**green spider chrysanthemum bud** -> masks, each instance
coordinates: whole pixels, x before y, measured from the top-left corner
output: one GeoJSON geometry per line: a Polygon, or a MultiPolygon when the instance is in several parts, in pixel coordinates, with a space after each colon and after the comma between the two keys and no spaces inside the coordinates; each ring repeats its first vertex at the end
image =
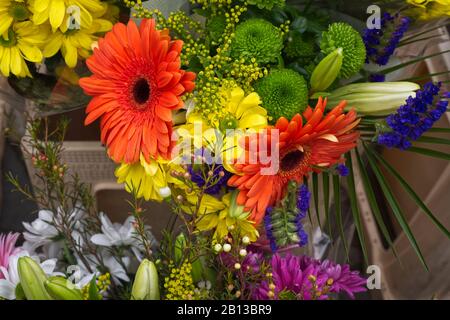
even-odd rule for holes
{"type": "Polygon", "coordinates": [[[285,4],[285,0],[246,0],[246,1],[248,4],[257,6],[260,9],[264,9],[271,10],[275,7],[283,7],[285,4]]]}
{"type": "Polygon", "coordinates": [[[282,116],[291,119],[296,113],[300,113],[308,106],[308,88],[305,79],[298,73],[290,69],[278,69],[272,71],[266,76],[255,83],[254,87],[256,91],[262,99],[264,108],[268,111],[269,116],[275,121],[282,116]]]}
{"type": "Polygon", "coordinates": [[[217,15],[208,20],[207,25],[207,29],[209,33],[211,40],[217,42],[223,35],[227,24],[225,15],[217,15]]]}
{"type": "Polygon", "coordinates": [[[231,54],[233,58],[238,59],[244,58],[247,59],[255,58],[258,63],[264,64],[275,61],[280,56],[283,45],[283,41],[279,29],[278,29],[268,21],[261,19],[250,19],[238,25],[235,32],[235,36],[231,44],[231,54]]]}
{"type": "Polygon", "coordinates": [[[308,60],[309,63],[311,58],[313,58],[316,54],[314,40],[310,38],[302,36],[298,34],[294,34],[293,36],[288,38],[285,48],[286,55],[290,58],[302,58],[302,60],[308,60]]]}
{"type": "Polygon", "coordinates": [[[366,56],[366,49],[360,34],[351,26],[346,23],[341,22],[337,23],[334,23],[330,25],[327,31],[322,34],[322,39],[320,45],[322,51],[326,56],[338,48],[342,48],[343,52],[343,62],[340,75],[345,78],[348,78],[358,72],[364,64],[366,56]]]}

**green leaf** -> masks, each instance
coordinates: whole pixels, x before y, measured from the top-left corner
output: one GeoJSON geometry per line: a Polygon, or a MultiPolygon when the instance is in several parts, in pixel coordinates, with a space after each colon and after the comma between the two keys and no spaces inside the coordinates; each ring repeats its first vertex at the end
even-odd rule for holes
{"type": "Polygon", "coordinates": [[[398,221],[403,231],[407,237],[416,253],[419,259],[427,271],[429,270],[424,258],[415,238],[401,209],[395,197],[392,193],[389,186],[384,177],[380,169],[379,169],[373,156],[366,144],[363,144],[363,146],[366,151],[370,166],[374,173],[391,208],[397,221],[398,221]]]}
{"type": "Polygon", "coordinates": [[[90,282],[88,294],[89,294],[89,296],[88,300],[101,300],[101,296],[98,289],[96,282],[96,278],[95,274],[90,282]]]}
{"type": "Polygon", "coordinates": [[[450,160],[450,154],[441,152],[439,151],[429,149],[418,147],[411,147],[405,150],[406,151],[413,152],[436,158],[440,158],[446,160],[450,160]]]}
{"type": "Polygon", "coordinates": [[[347,242],[345,236],[343,221],[342,216],[341,195],[340,177],[337,175],[333,175],[333,185],[334,199],[336,215],[336,219],[341,239],[342,239],[343,245],[346,253],[347,261],[349,260],[349,252],[347,242]]]}
{"type": "Polygon", "coordinates": [[[331,239],[333,238],[331,226],[330,216],[329,203],[330,198],[329,191],[330,187],[329,182],[329,176],[328,172],[323,172],[322,175],[323,180],[324,204],[324,211],[326,216],[328,233],[331,239]]]}
{"type": "Polygon", "coordinates": [[[320,229],[322,225],[321,223],[319,211],[319,199],[318,194],[319,196],[319,191],[318,174],[314,172],[312,175],[313,189],[314,204],[315,208],[317,221],[319,225],[320,229]]]}
{"type": "Polygon", "coordinates": [[[432,27],[432,28],[427,29],[418,33],[413,34],[410,36],[406,37],[401,40],[401,43],[407,41],[408,41],[415,38],[419,36],[427,33],[440,28],[445,27],[448,25],[447,22],[446,24],[432,27]]]}
{"type": "Polygon", "coordinates": [[[437,227],[450,239],[450,232],[446,228],[434,215],[431,211],[420,198],[412,188],[402,176],[382,157],[375,151],[370,151],[374,155],[381,164],[396,178],[402,186],[408,193],[410,196],[417,204],[426,214],[437,227]]]}
{"type": "Polygon", "coordinates": [[[368,265],[368,257],[366,244],[364,231],[363,229],[360,211],[358,206],[354,176],[352,160],[351,155],[351,151],[347,155],[347,166],[349,169],[349,174],[347,178],[349,198],[350,198],[351,210],[353,217],[356,229],[362,250],[364,258],[366,265],[368,265]]]}
{"type": "Polygon", "coordinates": [[[301,34],[305,32],[307,27],[307,20],[305,17],[299,16],[294,19],[290,26],[290,29],[295,31],[301,34]]]}
{"type": "Polygon", "coordinates": [[[427,74],[419,76],[407,78],[399,80],[398,81],[416,82],[421,80],[426,79],[433,77],[442,75],[450,73],[450,71],[442,71],[444,72],[439,72],[427,74]]]}
{"type": "Polygon", "coordinates": [[[450,133],[450,128],[434,127],[435,128],[431,128],[427,131],[430,132],[435,132],[450,133]]]}
{"type": "Polygon", "coordinates": [[[436,34],[438,35],[434,35],[420,38],[408,41],[401,41],[397,47],[397,48],[402,47],[409,44],[414,43],[421,41],[423,41],[435,38],[440,38],[443,36],[440,34],[436,34]]]}
{"type": "Polygon", "coordinates": [[[387,227],[384,221],[372,186],[366,167],[363,162],[359,153],[360,152],[356,152],[356,155],[358,163],[361,176],[368,201],[370,205],[370,208],[384,238],[392,250],[394,255],[398,258],[398,255],[387,227]]]}
{"type": "Polygon", "coordinates": [[[439,144],[450,145],[450,140],[448,139],[436,137],[426,136],[421,136],[420,138],[416,140],[417,142],[430,143],[435,144],[439,144]]]}
{"type": "Polygon", "coordinates": [[[441,52],[431,54],[426,56],[422,56],[411,60],[392,67],[384,69],[377,71],[379,73],[383,74],[387,74],[395,71],[407,66],[427,59],[432,57],[440,55],[446,53],[450,52],[450,50],[446,50],[441,52]]]}

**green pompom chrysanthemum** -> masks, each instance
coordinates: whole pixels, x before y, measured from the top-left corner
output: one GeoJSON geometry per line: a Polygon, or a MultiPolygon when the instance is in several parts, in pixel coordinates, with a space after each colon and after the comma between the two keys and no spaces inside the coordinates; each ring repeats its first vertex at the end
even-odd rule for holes
{"type": "Polygon", "coordinates": [[[364,43],[359,33],[351,26],[346,23],[341,22],[337,23],[334,23],[329,26],[328,30],[323,33],[320,45],[322,51],[326,56],[338,48],[343,48],[343,62],[340,74],[343,78],[348,78],[358,72],[364,64],[366,56],[366,51],[364,43]]]}
{"type": "Polygon", "coordinates": [[[233,58],[238,59],[242,58],[247,59],[255,58],[256,62],[264,64],[275,61],[280,55],[283,45],[283,40],[279,29],[266,20],[260,19],[250,19],[237,26],[234,37],[231,44],[231,54],[233,58]]]}
{"type": "Polygon", "coordinates": [[[275,7],[283,7],[285,4],[285,0],[247,0],[246,2],[251,5],[255,5],[256,6],[260,9],[264,9],[271,10],[275,7]]]}
{"type": "Polygon", "coordinates": [[[256,82],[254,86],[255,90],[262,99],[262,106],[267,110],[270,117],[275,121],[282,116],[290,119],[296,114],[301,112],[308,106],[308,90],[307,83],[301,75],[290,69],[278,69],[270,72],[268,75],[256,82]]]}
{"type": "Polygon", "coordinates": [[[286,55],[290,58],[302,58],[302,60],[308,60],[316,55],[314,40],[310,38],[301,36],[301,35],[296,34],[288,38],[285,48],[286,55]]]}

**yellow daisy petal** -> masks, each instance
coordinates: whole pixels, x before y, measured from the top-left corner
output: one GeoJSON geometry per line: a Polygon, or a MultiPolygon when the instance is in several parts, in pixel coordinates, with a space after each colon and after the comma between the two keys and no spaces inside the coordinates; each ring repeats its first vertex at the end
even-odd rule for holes
{"type": "Polygon", "coordinates": [[[1,15],[0,18],[0,35],[4,33],[10,26],[13,20],[13,18],[8,15],[1,15]]]}
{"type": "Polygon", "coordinates": [[[261,128],[267,126],[267,117],[263,116],[259,114],[251,114],[244,117],[239,120],[239,127],[242,128],[261,128]]]}
{"type": "Polygon", "coordinates": [[[21,64],[22,59],[20,55],[20,53],[17,47],[12,47],[11,49],[10,66],[11,72],[15,75],[19,76],[21,74],[22,70],[22,62],[21,64]]]}
{"type": "Polygon", "coordinates": [[[66,63],[68,67],[73,68],[76,66],[77,62],[77,49],[73,46],[67,41],[64,41],[63,43],[62,50],[63,48],[62,53],[64,57],[66,63]]]}
{"type": "Polygon", "coordinates": [[[49,20],[53,30],[56,30],[62,24],[65,14],[66,9],[65,6],[64,0],[53,0],[49,11],[49,20]]]}
{"type": "Polygon", "coordinates": [[[9,76],[10,68],[10,49],[8,48],[4,48],[4,50],[2,58],[0,64],[0,70],[4,76],[8,77],[9,76]]]}
{"type": "Polygon", "coordinates": [[[34,11],[37,12],[42,12],[48,9],[49,4],[50,0],[38,0],[34,1],[34,11]]]}
{"type": "Polygon", "coordinates": [[[36,47],[28,46],[20,43],[19,42],[18,47],[22,53],[25,59],[32,62],[41,62],[43,58],[42,52],[36,47]]]}
{"type": "Polygon", "coordinates": [[[60,49],[62,45],[63,37],[63,35],[58,33],[57,33],[52,36],[51,40],[47,43],[45,47],[44,46],[43,55],[46,57],[51,57],[57,53],[60,49]]]}
{"type": "Polygon", "coordinates": [[[259,105],[261,102],[259,95],[257,93],[253,92],[244,98],[240,103],[236,111],[236,114],[237,118],[240,118],[244,112],[248,109],[259,105]]]}

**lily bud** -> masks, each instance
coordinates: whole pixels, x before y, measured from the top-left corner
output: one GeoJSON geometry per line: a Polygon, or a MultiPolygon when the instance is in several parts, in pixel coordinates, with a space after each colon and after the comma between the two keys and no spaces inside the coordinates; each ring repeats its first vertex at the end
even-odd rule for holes
{"type": "Polygon", "coordinates": [[[53,298],[57,300],[83,300],[82,294],[80,290],[73,285],[70,281],[62,277],[50,277],[44,284],[47,291],[51,296],[53,298]]]}
{"type": "Polygon", "coordinates": [[[338,76],[342,66],[343,60],[343,52],[342,48],[338,48],[325,57],[325,58],[321,60],[312,73],[310,81],[311,87],[314,92],[320,92],[325,90],[335,81],[338,76]]]}
{"type": "Polygon", "coordinates": [[[135,279],[132,288],[131,296],[131,300],[159,300],[160,298],[159,284],[158,279],[158,275],[156,267],[153,262],[149,261],[148,259],[144,259],[141,263],[137,271],[135,279]]]}
{"type": "Polygon", "coordinates": [[[175,260],[178,264],[179,261],[180,263],[183,256],[183,252],[186,246],[186,238],[184,234],[185,233],[180,233],[176,238],[175,242],[174,253],[175,260]]]}
{"type": "Polygon", "coordinates": [[[359,114],[366,115],[371,115],[382,116],[387,115],[397,110],[400,106],[404,104],[406,99],[410,96],[415,96],[415,91],[421,88],[418,84],[410,82],[383,82],[381,83],[356,83],[345,86],[333,91],[328,97],[328,106],[334,106],[343,100],[347,100],[347,108],[349,109],[354,108],[359,114]]]}
{"type": "Polygon", "coordinates": [[[52,300],[51,296],[48,293],[45,288],[44,284],[47,279],[46,275],[42,269],[36,261],[29,257],[25,256],[26,257],[20,257],[18,261],[18,273],[20,281],[25,297],[29,300],[52,300]]]}

